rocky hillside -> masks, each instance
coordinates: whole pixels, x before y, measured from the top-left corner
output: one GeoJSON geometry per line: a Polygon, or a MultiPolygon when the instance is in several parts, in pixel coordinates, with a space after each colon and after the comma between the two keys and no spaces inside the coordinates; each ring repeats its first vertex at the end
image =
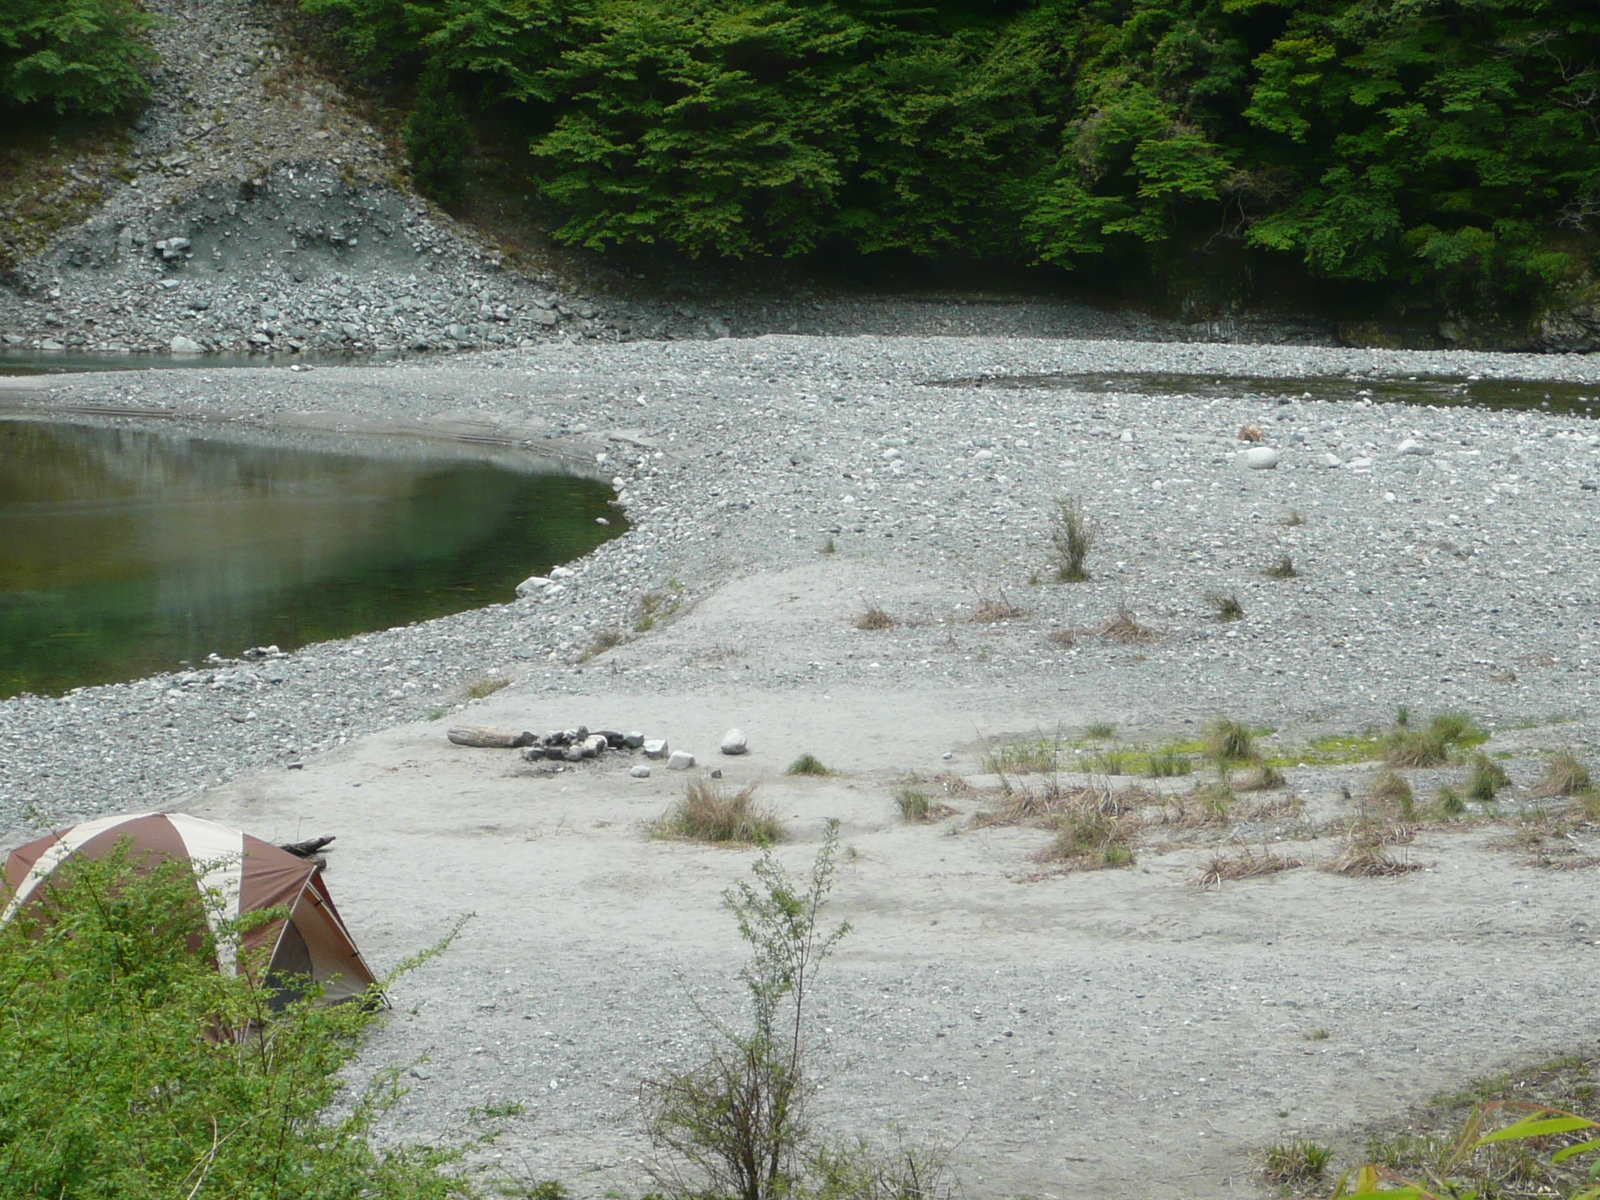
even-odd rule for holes
{"type": "MultiPolygon", "coordinates": [[[[362,351],[515,345],[550,336],[614,337],[661,324],[662,315],[593,303],[558,287],[554,277],[506,271],[497,249],[405,188],[378,133],[358,115],[341,89],[298,65],[275,38],[270,13],[245,0],[148,0],[163,20],[154,35],[161,63],[152,102],[125,139],[87,149],[29,192],[14,190],[0,217],[10,263],[0,290],[0,337],[9,348],[115,351],[362,351]]],[[[693,314],[678,325],[709,324],[712,318],[693,314]]]]}

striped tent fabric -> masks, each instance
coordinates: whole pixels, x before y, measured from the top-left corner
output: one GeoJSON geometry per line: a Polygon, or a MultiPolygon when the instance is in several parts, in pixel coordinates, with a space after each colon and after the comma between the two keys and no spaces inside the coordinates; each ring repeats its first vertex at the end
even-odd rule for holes
{"type": "Polygon", "coordinates": [[[331,900],[318,865],[260,839],[215,822],[177,813],[149,813],[99,818],[47,835],[13,851],[6,860],[2,925],[38,895],[41,887],[75,855],[98,859],[126,841],[134,862],[144,855],[156,860],[177,859],[206,864],[207,871],[196,884],[221,900],[204,906],[215,933],[221,921],[279,906],[289,911],[288,919],[269,922],[247,931],[242,946],[218,943],[218,969],[225,973],[236,973],[240,950],[250,955],[266,947],[269,976],[308,976],[322,987],[325,1002],[359,999],[375,981],[331,900]]]}

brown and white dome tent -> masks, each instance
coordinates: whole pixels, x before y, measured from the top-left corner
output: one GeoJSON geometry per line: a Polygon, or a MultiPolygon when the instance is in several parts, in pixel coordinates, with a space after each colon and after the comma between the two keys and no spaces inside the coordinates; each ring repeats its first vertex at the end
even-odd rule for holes
{"type": "Polygon", "coordinates": [[[246,932],[241,947],[218,944],[218,970],[236,974],[239,949],[248,954],[266,948],[268,976],[307,976],[322,986],[324,1000],[334,1002],[362,997],[374,980],[328,894],[318,863],[218,823],[176,812],[98,818],[48,835],[13,851],[6,860],[3,925],[34,898],[55,872],[77,855],[92,860],[108,854],[126,840],[131,861],[176,859],[206,865],[207,873],[196,881],[203,893],[215,888],[224,903],[205,907],[214,932],[220,921],[275,907],[288,909],[288,919],[267,922],[246,932]]]}

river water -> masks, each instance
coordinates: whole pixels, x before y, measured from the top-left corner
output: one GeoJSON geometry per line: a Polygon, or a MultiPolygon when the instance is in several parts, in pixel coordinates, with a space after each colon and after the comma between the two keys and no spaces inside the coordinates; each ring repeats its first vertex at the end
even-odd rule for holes
{"type": "Polygon", "coordinates": [[[538,463],[404,440],[353,442],[343,439],[245,437],[0,419],[0,696],[29,692],[54,695],[76,686],[130,679],[273,643],[283,650],[511,600],[517,581],[585,553],[626,526],[609,487],[538,463]]]}

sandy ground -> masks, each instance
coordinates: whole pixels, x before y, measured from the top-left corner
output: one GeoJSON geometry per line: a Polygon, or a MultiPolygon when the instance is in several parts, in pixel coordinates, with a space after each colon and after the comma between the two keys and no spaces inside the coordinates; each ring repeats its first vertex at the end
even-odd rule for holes
{"type": "MultiPolygon", "coordinates": [[[[645,828],[683,793],[683,775],[631,779],[623,756],[553,773],[506,752],[450,746],[450,723],[639,729],[696,753],[735,787],[754,782],[794,833],[777,853],[795,870],[809,865],[829,817],[842,821],[843,851],[829,918],[852,923],[814,998],[815,1120],[832,1131],[943,1146],[969,1197],[1256,1195],[1260,1150],[1291,1132],[1337,1142],[1350,1162],[1364,1124],[1510,1063],[1590,1047],[1597,982],[1593,870],[1545,870],[1502,848],[1506,824],[1423,831],[1402,853],[1426,869],[1389,879],[1350,879],[1314,870],[1340,843],[1279,826],[1307,867],[1202,893],[1188,880],[1216,848],[1143,849],[1131,869],[1040,877],[1041,829],[971,827],[982,793],[950,794],[957,815],[929,825],[901,824],[892,796],[898,780],[979,775],[984,741],[1114,721],[1127,739],[1187,736],[1216,708],[1281,725],[1280,743],[1388,717],[1396,701],[1460,705],[1494,726],[1525,804],[1541,751],[1570,744],[1595,763],[1596,721],[1551,722],[1591,702],[1590,453],[1555,418],[1306,406],[1285,419],[1312,432],[1281,471],[1247,479],[1232,466],[1233,432],[1261,406],[1091,397],[1096,429],[1050,425],[1071,409],[1056,396],[918,388],[916,379],[972,375],[983,361],[1154,365],[1188,356],[1220,372],[1285,353],[1111,345],[860,342],[565,349],[487,369],[119,377],[52,386],[58,403],[197,406],[210,414],[335,412],[341,420],[494,418],[505,429],[631,429],[650,383],[652,435],[679,451],[626,481],[635,530],[582,565],[565,599],[533,601],[368,638],[359,659],[339,644],[302,650],[274,704],[362,722],[349,744],[257,768],[220,695],[184,698],[177,732],[202,760],[171,787],[208,778],[227,747],[242,773],[181,799],[182,807],[280,841],[336,833],[329,884],[368,958],[383,971],[475,914],[449,952],[393,986],[394,1012],[362,1058],[366,1069],[397,1063],[410,1090],[384,1136],[415,1138],[459,1133],[472,1107],[522,1104],[491,1154],[513,1178],[562,1180],[577,1196],[638,1195],[650,1185],[638,1083],[699,1060],[709,1014],[737,1014],[745,949],[720,896],[748,871],[754,853],[650,839],[645,828]],[[1000,418],[1046,425],[1004,450],[1027,498],[1072,491],[1124,511],[1103,551],[1104,575],[1078,589],[1034,588],[1032,623],[977,627],[955,612],[979,581],[1005,580],[1021,596],[1038,515],[975,463],[974,431],[1000,418]],[[412,720],[433,698],[373,699],[375,664],[405,665],[430,638],[465,680],[491,659],[516,682],[439,720],[412,720]],[[885,459],[873,440],[890,422],[918,423],[903,503],[885,481],[883,539],[841,521],[839,553],[819,553],[820,536],[885,459]],[[1298,591],[1270,596],[1259,574],[1280,510],[1305,494],[1340,522],[1311,511],[1308,576],[1298,591]],[[653,630],[578,668],[570,657],[601,626],[635,617],[632,597],[680,572],[692,600],[653,630]],[[1148,648],[1088,635],[1069,668],[1046,632],[1098,623],[1125,593],[1168,632],[1148,648]],[[1218,547],[1245,546],[1229,568],[1251,606],[1248,644],[1171,600],[1215,587],[1218,547]],[[1208,501],[1115,498],[1156,471],[1119,431],[1136,425],[1208,501]],[[1381,458],[1373,475],[1309,467],[1332,426],[1381,458]],[[1402,419],[1460,460],[1460,483],[1392,452],[1402,419]],[[1449,519],[1452,538],[1485,537],[1473,556],[1420,565],[1407,542],[1449,519]],[[867,596],[919,621],[875,642],[849,625],[867,596]],[[1507,459],[1523,501],[1473,463],[1479,445],[1507,459]],[[804,751],[840,772],[831,779],[789,779],[782,769],[804,751]],[[715,748],[730,725],[749,733],[750,755],[722,760],[715,748]],[[1514,661],[1516,684],[1489,686],[1514,661]]],[[[77,699],[9,701],[19,780],[72,771],[113,797],[158,700],[113,687],[77,699]]],[[[1340,790],[1364,791],[1371,765],[1289,771],[1311,820],[1350,815],[1340,790]]],[[[1438,371],[1430,360],[1381,361],[1382,370],[1438,371]]],[[[1322,372],[1361,365],[1318,351],[1322,372]]]]}
{"type": "MultiPolygon", "coordinates": [[[[1393,879],[1348,879],[1307,868],[1202,894],[1186,881],[1210,850],[1143,855],[1133,869],[1030,880],[1041,831],[902,825],[891,798],[897,779],[979,769],[977,737],[1079,724],[1096,716],[1095,697],[1042,696],[1033,690],[767,692],[716,679],[691,694],[612,692],[598,675],[582,720],[649,729],[705,754],[736,719],[751,736],[750,756],[713,762],[735,786],[752,780],[797,834],[780,857],[803,870],[829,816],[842,820],[845,851],[830,917],[855,927],[827,968],[816,1011],[819,1122],[890,1141],[899,1134],[947,1147],[968,1195],[1200,1197],[1255,1193],[1259,1150],[1290,1131],[1327,1137],[1512,1061],[1586,1044],[1593,1034],[1596,939],[1592,873],[1539,870],[1488,844],[1504,830],[1423,835],[1408,853],[1427,869],[1393,879]],[[842,773],[831,780],[784,778],[783,766],[808,749],[842,773]]],[[[743,948],[718,896],[747,870],[752,853],[646,839],[642,829],[682,793],[682,775],[632,779],[624,758],[546,776],[511,753],[451,747],[441,720],[374,735],[294,771],[248,778],[203,797],[198,812],[285,839],[337,831],[331,886],[368,954],[381,968],[443,934],[461,912],[476,914],[450,952],[395,988],[396,1015],[370,1048],[370,1062],[417,1061],[394,1134],[421,1137],[451,1126],[469,1106],[516,1101],[526,1106],[497,1149],[511,1174],[565,1180],[580,1196],[643,1189],[649,1155],[635,1101],[638,1079],[694,1060],[701,1027],[690,998],[732,1012],[743,948]]],[[[473,707],[472,721],[540,728],[572,723],[574,698],[544,699],[510,688],[473,707]]],[[[702,645],[731,636],[710,604],[686,618],[702,645]]],[[[1349,772],[1303,770],[1290,781],[1308,797],[1335,787],[1349,772]]],[[[1313,861],[1338,849],[1326,839],[1298,849],[1313,861]]],[[[980,805],[954,796],[964,816],[980,805]]]]}

